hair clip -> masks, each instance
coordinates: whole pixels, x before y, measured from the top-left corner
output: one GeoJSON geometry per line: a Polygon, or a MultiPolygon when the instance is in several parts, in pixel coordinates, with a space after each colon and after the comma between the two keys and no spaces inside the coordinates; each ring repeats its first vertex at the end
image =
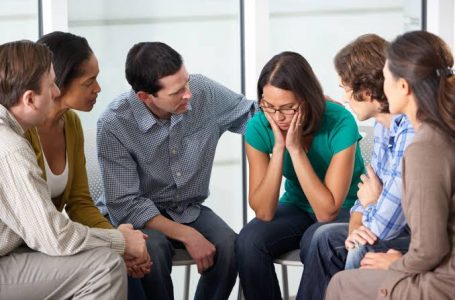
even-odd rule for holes
{"type": "Polygon", "coordinates": [[[445,77],[449,77],[455,74],[455,72],[454,68],[448,67],[446,68],[442,68],[436,69],[436,73],[438,77],[444,76],[445,77]]]}

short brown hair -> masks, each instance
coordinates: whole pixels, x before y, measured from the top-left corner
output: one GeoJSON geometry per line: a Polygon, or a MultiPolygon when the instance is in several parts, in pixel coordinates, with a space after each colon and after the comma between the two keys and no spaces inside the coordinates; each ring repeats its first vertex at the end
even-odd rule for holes
{"type": "Polygon", "coordinates": [[[43,74],[50,71],[52,60],[52,52],[44,45],[25,40],[6,43],[0,46],[0,103],[8,109],[17,104],[20,98],[27,90],[32,90],[40,94],[40,85],[43,74]]]}
{"type": "Polygon", "coordinates": [[[388,44],[388,42],[376,34],[367,34],[359,37],[340,50],[334,59],[335,68],[341,79],[342,84],[346,87],[352,89],[353,98],[358,101],[364,101],[362,93],[366,91],[371,92],[371,97],[381,103],[381,112],[389,112],[388,106],[388,102],[383,90],[384,77],[383,74],[383,68],[385,64],[388,44]]]}

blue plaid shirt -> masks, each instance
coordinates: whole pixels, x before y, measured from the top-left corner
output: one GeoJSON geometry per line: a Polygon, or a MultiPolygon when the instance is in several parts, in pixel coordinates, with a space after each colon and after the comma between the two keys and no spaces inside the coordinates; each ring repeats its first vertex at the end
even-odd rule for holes
{"type": "Polygon", "coordinates": [[[201,75],[190,75],[189,85],[192,95],[188,112],[181,114],[173,114],[169,120],[158,120],[137,97],[134,91],[122,94],[112,102],[98,120],[97,135],[98,154],[104,185],[104,193],[96,203],[102,212],[108,212],[113,224],[130,223],[136,228],[143,228],[147,222],[160,213],[166,213],[175,221],[181,223],[190,223],[198,217],[200,212],[200,204],[209,196],[209,182],[217,144],[220,137],[226,130],[243,134],[247,123],[256,109],[255,101],[248,100],[244,97],[201,75]]]}
{"type": "Polygon", "coordinates": [[[399,235],[406,225],[406,221],[401,204],[402,191],[403,187],[402,178],[402,160],[406,147],[412,142],[415,132],[411,124],[405,115],[397,115],[393,119],[390,129],[385,128],[377,121],[374,128],[374,148],[371,161],[371,165],[379,179],[381,180],[383,187],[382,191],[377,202],[368,206],[364,209],[358,199],[350,211],[363,213],[363,225],[370,229],[379,239],[388,240],[395,238],[399,235]]]}

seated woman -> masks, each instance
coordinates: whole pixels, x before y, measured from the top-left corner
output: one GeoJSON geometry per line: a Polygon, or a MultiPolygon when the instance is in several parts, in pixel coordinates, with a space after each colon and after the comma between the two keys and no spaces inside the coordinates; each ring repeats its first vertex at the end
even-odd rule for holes
{"type": "MultiPolygon", "coordinates": [[[[47,181],[53,202],[59,211],[65,209],[70,219],[90,227],[105,228],[113,228],[109,221],[102,215],[94,204],[89,192],[87,174],[85,167],[84,144],[83,132],[79,118],[73,110],[86,111],[91,111],[96,101],[97,96],[101,89],[96,78],[99,72],[97,59],[85,38],[70,33],[54,32],[43,36],[37,41],[48,46],[53,53],[53,64],[56,76],[56,83],[61,91],[60,96],[55,99],[53,107],[44,124],[29,130],[25,135],[32,145],[37,157],[38,163],[43,171],[43,176],[47,181]]],[[[140,266],[136,266],[125,257],[129,274],[135,277],[143,277],[150,269],[150,263],[140,266]]]]}
{"type": "Polygon", "coordinates": [[[245,134],[247,155],[249,164],[249,203],[257,217],[247,224],[240,233],[236,246],[238,258],[240,280],[247,299],[280,299],[281,295],[273,264],[275,258],[288,251],[299,248],[299,242],[303,234],[312,224],[337,220],[347,221],[349,217],[349,209],[354,203],[360,176],[364,170],[364,163],[357,145],[360,137],[354,117],[343,106],[325,99],[321,86],[307,61],[299,54],[291,52],[284,52],[273,57],[264,67],[258,81],[258,97],[262,112],[257,113],[249,123],[245,134]],[[283,175],[286,179],[284,194],[280,197],[280,189],[283,175]]]}
{"type": "Polygon", "coordinates": [[[384,69],[384,91],[389,101],[390,113],[405,113],[417,132],[412,143],[405,152],[403,165],[404,183],[403,209],[410,228],[411,236],[409,251],[403,255],[398,251],[390,250],[386,253],[367,253],[360,266],[364,269],[343,271],[334,276],[327,290],[326,299],[372,299],[380,296],[395,299],[453,299],[455,280],[455,114],[455,79],[453,66],[454,60],[449,48],[440,38],[428,32],[414,31],[400,36],[389,46],[387,60],[384,69]]]}

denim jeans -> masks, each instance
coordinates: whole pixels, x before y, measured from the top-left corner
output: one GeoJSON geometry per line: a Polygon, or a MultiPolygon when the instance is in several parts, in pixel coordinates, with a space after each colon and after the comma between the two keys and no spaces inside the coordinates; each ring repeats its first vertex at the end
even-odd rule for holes
{"type": "MultiPolygon", "coordinates": [[[[302,239],[300,256],[304,266],[303,274],[301,280],[297,296],[298,300],[306,299],[317,300],[323,299],[329,282],[332,276],[345,268],[345,264],[348,252],[345,247],[345,241],[348,235],[348,223],[333,223],[320,226],[313,228],[309,228],[302,239]],[[307,241],[311,238],[311,242],[307,241]]],[[[379,240],[373,245],[368,246],[369,251],[381,252],[385,252],[389,249],[396,249],[403,253],[407,252],[410,240],[409,232],[406,228],[397,238],[387,241],[383,240],[379,240]]]]}
{"type": "Polygon", "coordinates": [[[356,269],[360,267],[360,263],[363,258],[368,251],[367,245],[358,245],[353,248],[348,250],[345,266],[345,270],[352,269],[356,269]]]}
{"type": "MultiPolygon", "coordinates": [[[[293,205],[289,204],[279,204],[274,217],[270,222],[266,222],[256,219],[251,220],[241,231],[236,243],[236,251],[239,267],[239,274],[241,283],[244,293],[246,299],[281,299],[281,294],[278,281],[273,263],[275,258],[291,250],[298,249],[300,240],[304,232],[313,224],[318,224],[315,215],[304,211],[293,205]]],[[[349,210],[343,210],[339,214],[349,215],[349,210]]]]}
{"type": "MultiPolygon", "coordinates": [[[[216,247],[215,262],[213,266],[202,274],[197,287],[195,295],[195,299],[228,299],[237,277],[237,265],[234,248],[237,235],[227,224],[210,209],[202,205],[199,217],[193,222],[186,225],[195,229],[199,232],[216,247]]],[[[183,244],[174,240],[170,240],[163,234],[155,230],[147,229],[141,230],[148,235],[147,246],[153,264],[151,268],[151,272],[141,280],[143,291],[147,299],[157,299],[161,300],[174,299],[173,290],[173,286],[170,274],[172,269],[172,258],[175,252],[174,248],[184,248],[183,244]]],[[[139,290],[138,293],[130,292],[130,296],[143,294],[139,290]]]]}

